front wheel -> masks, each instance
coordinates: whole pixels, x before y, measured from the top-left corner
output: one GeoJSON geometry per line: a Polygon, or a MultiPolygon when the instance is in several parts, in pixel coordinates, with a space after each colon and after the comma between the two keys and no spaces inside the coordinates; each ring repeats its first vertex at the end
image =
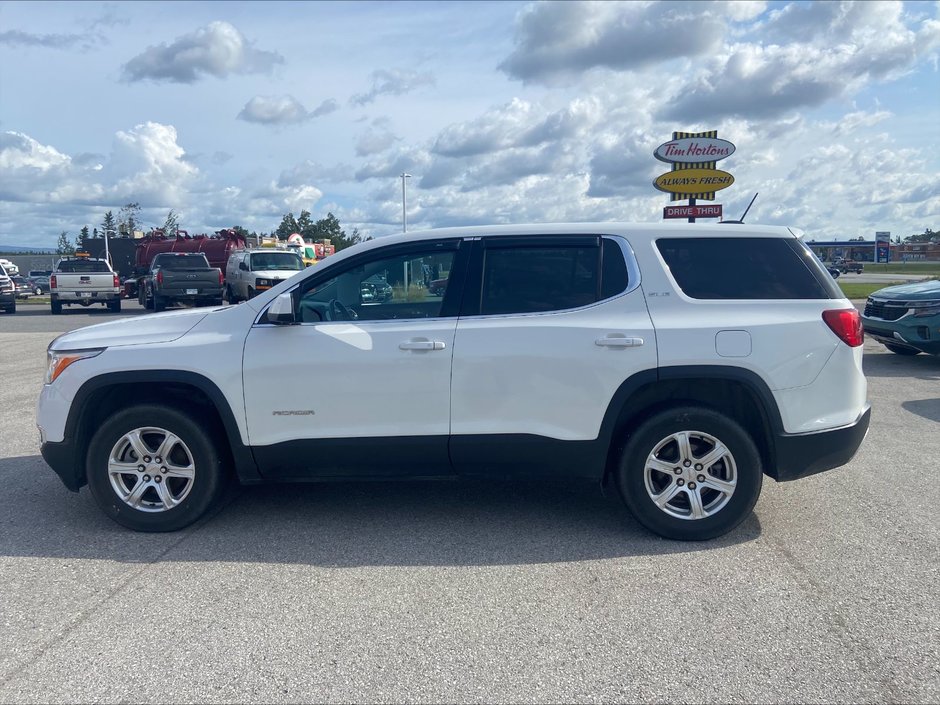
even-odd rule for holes
{"type": "Polygon", "coordinates": [[[740,425],[726,416],[710,409],[690,406],[670,409],[653,416],[636,429],[625,446],[617,472],[617,483],[624,502],[639,522],[652,531],[667,538],[683,540],[707,540],[723,535],[738,526],[752,510],[760,493],[763,473],[760,455],[751,437],[740,425]]]}
{"type": "Polygon", "coordinates": [[[885,347],[891,352],[898,355],[907,356],[913,356],[918,355],[920,351],[912,348],[884,343],[885,347]]]}
{"type": "Polygon", "coordinates": [[[86,464],[88,485],[99,507],[117,523],[137,531],[159,532],[178,530],[196,521],[217,501],[224,489],[226,475],[213,439],[196,419],[174,408],[160,405],[139,405],[120,411],[109,418],[94,435],[89,447],[86,464]]]}

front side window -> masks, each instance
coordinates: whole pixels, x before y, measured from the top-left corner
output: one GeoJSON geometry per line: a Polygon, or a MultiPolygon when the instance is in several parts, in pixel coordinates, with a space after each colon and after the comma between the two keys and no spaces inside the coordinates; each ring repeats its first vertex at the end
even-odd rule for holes
{"type": "Polygon", "coordinates": [[[360,321],[429,318],[439,318],[456,251],[456,245],[451,249],[432,246],[425,250],[420,249],[376,259],[353,267],[333,277],[307,286],[300,293],[298,318],[303,322],[314,322],[356,320],[360,321]]]}
{"type": "Polygon", "coordinates": [[[578,308],[622,293],[628,287],[628,275],[622,251],[614,240],[589,238],[583,244],[539,245],[513,244],[505,247],[497,240],[487,247],[484,258],[480,314],[487,315],[532,313],[578,308]]]}

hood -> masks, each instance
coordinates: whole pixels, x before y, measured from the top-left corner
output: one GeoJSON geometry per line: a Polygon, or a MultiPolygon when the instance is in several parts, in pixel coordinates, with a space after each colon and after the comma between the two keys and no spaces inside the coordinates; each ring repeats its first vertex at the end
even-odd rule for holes
{"type": "Polygon", "coordinates": [[[285,280],[306,270],[251,270],[251,274],[257,277],[264,278],[272,278],[285,280]]]}
{"type": "Polygon", "coordinates": [[[212,309],[196,309],[150,314],[88,326],[60,335],[50,345],[50,350],[76,350],[81,349],[171,342],[181,337],[211,313],[212,309]]]}
{"type": "Polygon", "coordinates": [[[908,301],[925,300],[933,300],[940,299],[940,280],[929,280],[888,287],[874,292],[871,296],[883,300],[904,300],[908,301]]]}

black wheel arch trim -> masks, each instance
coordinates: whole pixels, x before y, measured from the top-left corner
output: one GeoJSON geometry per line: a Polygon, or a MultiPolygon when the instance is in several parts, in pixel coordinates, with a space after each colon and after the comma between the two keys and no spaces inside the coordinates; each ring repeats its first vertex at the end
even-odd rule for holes
{"type": "MultiPolygon", "coordinates": [[[[216,384],[205,376],[194,372],[179,370],[156,369],[148,370],[113,372],[95,376],[86,381],[78,390],[71,404],[65,427],[64,442],[77,452],[80,447],[87,447],[88,439],[78,439],[76,435],[92,394],[104,388],[126,384],[177,383],[195,387],[207,396],[220,417],[239,480],[244,483],[255,483],[261,480],[251,449],[243,444],[235,416],[225,396],[216,384]]],[[[74,459],[75,485],[84,485],[84,457],[74,459]]],[[[65,483],[72,490],[70,482],[65,483]]]]}

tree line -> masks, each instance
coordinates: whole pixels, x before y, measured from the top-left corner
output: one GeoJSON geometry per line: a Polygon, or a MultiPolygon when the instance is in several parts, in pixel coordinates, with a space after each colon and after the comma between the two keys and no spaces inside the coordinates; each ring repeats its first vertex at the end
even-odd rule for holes
{"type": "MultiPolygon", "coordinates": [[[[298,233],[307,241],[330,240],[337,252],[369,238],[363,238],[356,227],[348,234],[335,216],[330,211],[325,217],[315,221],[309,211],[303,209],[297,218],[291,211],[284,215],[279,225],[269,233],[250,231],[238,224],[232,227],[242,237],[254,239],[272,237],[285,241],[291,234],[298,233]]],[[[72,242],[67,231],[61,231],[56,248],[56,253],[62,256],[74,254],[75,250],[84,248],[88,238],[117,237],[133,237],[134,230],[139,230],[142,225],[140,217],[141,208],[137,202],[127,204],[120,209],[116,217],[111,209],[105,213],[99,226],[89,229],[88,225],[83,226],[72,242]]],[[[161,230],[169,237],[175,237],[180,231],[179,215],[172,208],[168,213],[161,230]]]]}

